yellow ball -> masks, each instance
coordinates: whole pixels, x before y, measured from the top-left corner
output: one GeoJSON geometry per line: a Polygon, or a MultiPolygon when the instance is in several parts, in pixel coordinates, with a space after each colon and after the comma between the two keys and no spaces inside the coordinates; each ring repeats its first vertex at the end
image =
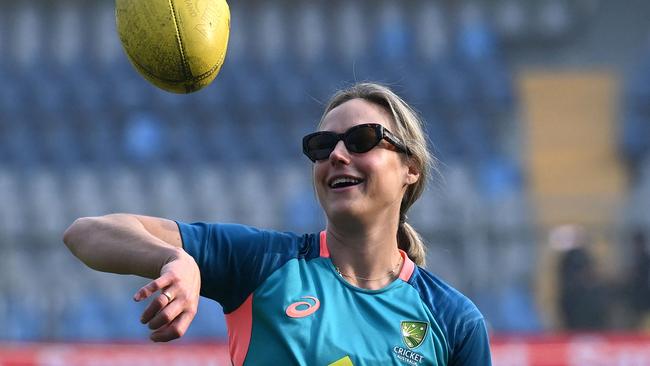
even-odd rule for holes
{"type": "Polygon", "coordinates": [[[199,90],[212,82],[218,73],[224,61],[227,49],[230,25],[230,13],[228,5],[225,0],[116,0],[116,20],[117,28],[122,45],[130,61],[142,76],[155,85],[167,91],[178,93],[189,93],[199,90]]]}

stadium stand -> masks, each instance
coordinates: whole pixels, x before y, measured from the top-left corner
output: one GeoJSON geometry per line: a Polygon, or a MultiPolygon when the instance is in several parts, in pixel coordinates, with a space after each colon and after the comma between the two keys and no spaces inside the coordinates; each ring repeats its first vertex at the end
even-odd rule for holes
{"type": "MultiPolygon", "coordinates": [[[[429,267],[476,300],[495,331],[534,331],[543,327],[532,297],[536,242],[532,213],[521,161],[519,103],[506,50],[525,41],[552,42],[578,26],[580,9],[567,0],[552,0],[541,5],[510,0],[496,0],[487,9],[474,2],[412,1],[398,6],[395,1],[365,2],[334,0],[268,2],[232,1],[232,28],[227,60],[213,85],[193,95],[174,95],[159,91],[139,77],[123,55],[115,31],[113,2],[107,0],[48,2],[43,0],[0,4],[0,77],[0,239],[0,341],[146,339],[146,329],[137,325],[142,307],[129,299],[142,280],[94,273],[73,259],[60,242],[63,231],[76,217],[121,212],[157,215],[185,221],[203,220],[237,222],[281,230],[318,231],[325,225],[311,186],[310,166],[301,155],[300,138],[315,127],[328,96],[340,86],[367,79],[384,82],[406,97],[423,117],[441,170],[409,216],[429,244],[429,267]]],[[[646,159],[632,201],[647,203],[650,197],[650,173],[647,142],[635,140],[644,123],[648,82],[630,86],[630,107],[622,145],[629,160],[646,159]]],[[[188,339],[224,339],[226,329],[216,303],[202,299],[198,318],[188,333],[188,339]]],[[[647,224],[642,207],[633,216],[647,224]]]]}

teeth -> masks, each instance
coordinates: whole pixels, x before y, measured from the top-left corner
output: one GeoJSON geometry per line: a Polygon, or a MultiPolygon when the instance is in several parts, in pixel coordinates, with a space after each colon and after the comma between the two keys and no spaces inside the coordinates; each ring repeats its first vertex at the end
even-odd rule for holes
{"type": "Polygon", "coordinates": [[[348,177],[341,177],[335,179],[330,183],[330,187],[336,187],[340,185],[347,184],[357,184],[361,182],[361,180],[359,179],[348,177]]]}

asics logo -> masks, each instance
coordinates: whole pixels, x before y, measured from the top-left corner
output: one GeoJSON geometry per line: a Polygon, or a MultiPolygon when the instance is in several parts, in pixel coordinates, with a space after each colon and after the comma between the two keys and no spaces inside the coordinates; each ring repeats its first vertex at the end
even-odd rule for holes
{"type": "Polygon", "coordinates": [[[320,306],[320,301],[316,297],[310,296],[304,296],[300,298],[302,299],[311,300],[311,302],[305,301],[301,301],[295,302],[291,304],[287,307],[285,312],[288,317],[295,318],[302,318],[308,316],[312,314],[318,310],[320,306]],[[298,309],[299,306],[302,309],[298,309]]]}

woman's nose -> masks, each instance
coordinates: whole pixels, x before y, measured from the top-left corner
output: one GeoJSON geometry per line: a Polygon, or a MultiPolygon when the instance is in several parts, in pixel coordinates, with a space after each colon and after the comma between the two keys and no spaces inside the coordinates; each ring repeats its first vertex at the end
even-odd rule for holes
{"type": "Polygon", "coordinates": [[[329,158],[330,162],[334,163],[338,162],[346,164],[350,162],[350,156],[348,151],[343,141],[341,140],[337,142],[334,148],[330,154],[329,158]]]}

